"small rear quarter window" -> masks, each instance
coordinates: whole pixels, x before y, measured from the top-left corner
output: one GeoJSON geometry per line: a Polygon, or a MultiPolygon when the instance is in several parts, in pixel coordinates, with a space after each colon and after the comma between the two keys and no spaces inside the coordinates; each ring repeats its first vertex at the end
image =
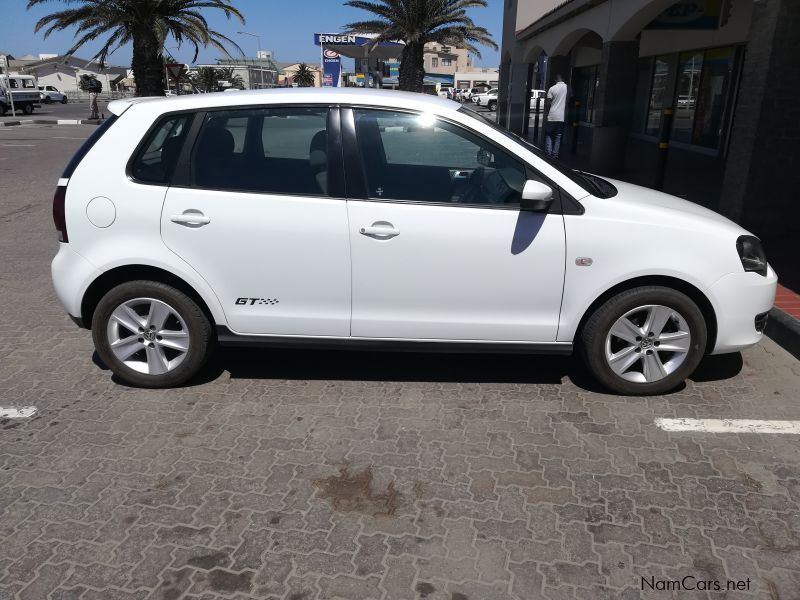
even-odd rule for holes
{"type": "Polygon", "coordinates": [[[168,183],[178,159],[183,143],[187,135],[192,117],[192,114],[177,114],[163,118],[149,133],[143,144],[139,148],[131,164],[130,173],[135,180],[148,183],[168,183]]]}

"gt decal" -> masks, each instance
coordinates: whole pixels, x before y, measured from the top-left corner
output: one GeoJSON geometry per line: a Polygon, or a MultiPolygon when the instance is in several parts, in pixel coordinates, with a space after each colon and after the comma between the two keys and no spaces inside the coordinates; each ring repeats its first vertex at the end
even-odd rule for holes
{"type": "Polygon", "coordinates": [[[267,298],[238,298],[235,303],[237,305],[274,305],[279,303],[279,300],[275,299],[267,298]]]}

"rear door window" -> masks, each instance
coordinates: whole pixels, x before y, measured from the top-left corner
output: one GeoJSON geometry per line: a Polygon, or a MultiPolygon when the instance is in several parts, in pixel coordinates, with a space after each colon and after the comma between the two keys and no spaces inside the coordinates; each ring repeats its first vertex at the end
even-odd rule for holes
{"type": "Polygon", "coordinates": [[[192,160],[192,185],[201,188],[294,195],[317,196],[328,195],[327,178],[328,173],[327,108],[293,107],[261,108],[208,112],[193,149],[192,160]]]}

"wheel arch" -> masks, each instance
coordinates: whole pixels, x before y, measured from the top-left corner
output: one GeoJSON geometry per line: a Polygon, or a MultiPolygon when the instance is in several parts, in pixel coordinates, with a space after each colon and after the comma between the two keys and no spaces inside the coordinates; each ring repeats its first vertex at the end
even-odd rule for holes
{"type": "Polygon", "coordinates": [[[177,275],[155,266],[137,264],[139,265],[127,265],[116,267],[104,272],[93,281],[86,290],[81,301],[81,317],[82,323],[87,329],[91,327],[92,318],[95,310],[102,297],[115,286],[132,280],[144,280],[155,281],[169,285],[181,291],[195,301],[207,317],[213,328],[217,322],[208,304],[193,286],[177,275]]]}
{"type": "Polygon", "coordinates": [[[717,335],[717,320],[716,313],[710,300],[699,288],[684,280],[669,276],[654,275],[633,278],[616,284],[597,297],[584,312],[575,331],[575,340],[579,337],[586,323],[593,313],[603,304],[612,297],[618,294],[637,287],[657,285],[674,289],[685,294],[697,305],[703,315],[707,328],[707,342],[705,353],[708,354],[715,348],[717,335]]]}

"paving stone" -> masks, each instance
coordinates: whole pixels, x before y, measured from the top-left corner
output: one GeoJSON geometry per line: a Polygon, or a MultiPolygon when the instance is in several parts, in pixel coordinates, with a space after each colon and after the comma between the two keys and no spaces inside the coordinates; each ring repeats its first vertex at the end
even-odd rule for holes
{"type": "Polygon", "coordinates": [[[202,600],[233,599],[530,600],[659,600],[662,595],[642,592],[637,577],[751,577],[756,587],[741,598],[792,599],[800,587],[800,459],[792,436],[663,432],[652,423],[658,417],[800,419],[800,363],[768,339],[737,357],[711,357],[684,389],[658,397],[623,398],[586,389],[578,364],[569,358],[541,361],[521,356],[466,356],[223,349],[204,379],[174,390],[141,390],[120,385],[94,363],[91,335],[69,322],[52,290],[48,266],[54,250],[47,204],[40,202],[81,140],[60,139],[53,130],[32,128],[19,132],[48,139],[33,161],[16,161],[10,173],[25,171],[23,193],[0,196],[0,227],[0,300],[6,306],[25,306],[13,321],[0,323],[0,396],[5,404],[37,405],[37,418],[0,425],[0,598],[12,600],[202,600]],[[344,489],[362,499],[343,503],[326,498],[319,484],[344,470],[373,473],[368,487],[344,489]]]}

